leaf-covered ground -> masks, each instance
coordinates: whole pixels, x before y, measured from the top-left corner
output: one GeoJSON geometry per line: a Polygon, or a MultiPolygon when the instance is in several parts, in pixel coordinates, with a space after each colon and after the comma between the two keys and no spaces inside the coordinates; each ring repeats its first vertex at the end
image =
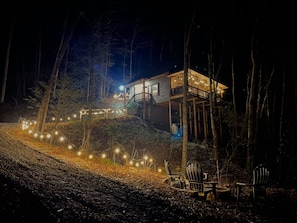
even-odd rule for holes
{"type": "MultiPolygon", "coordinates": [[[[296,206],[285,193],[276,193],[272,188],[268,201],[259,203],[258,208],[253,208],[247,198],[243,200],[239,208],[233,196],[233,189],[230,198],[207,201],[203,201],[187,193],[172,189],[164,182],[166,175],[157,171],[115,164],[96,156],[91,160],[84,156],[79,156],[73,151],[34,139],[26,133],[20,131],[20,124],[8,124],[2,123],[0,129],[0,212],[1,222],[293,222],[296,217],[296,206]]],[[[126,146],[124,142],[138,148],[144,146],[156,160],[156,166],[161,166],[163,158],[169,158],[174,167],[178,167],[180,152],[179,146],[173,147],[164,140],[164,147],[158,146],[161,142],[157,142],[151,147],[145,143],[140,146],[142,131],[141,127],[150,128],[143,123],[137,125],[138,131],[131,130],[136,123],[134,119],[126,130],[132,132],[135,137],[123,136],[121,141],[113,134],[113,142],[126,146]]],[[[105,140],[107,146],[110,140],[110,135],[105,135],[94,127],[92,131],[93,137],[103,139],[95,143],[98,147],[98,153],[107,148],[103,146],[105,140]]],[[[66,136],[74,133],[74,129],[80,135],[81,128],[70,128],[60,126],[66,136]]],[[[202,163],[205,167],[212,171],[213,164],[202,163]]],[[[196,156],[194,146],[192,155],[196,156]]],[[[122,125],[118,122],[117,128],[122,125]]],[[[73,139],[78,139],[73,134],[73,139]]],[[[160,134],[157,130],[155,134],[160,134]]]]}

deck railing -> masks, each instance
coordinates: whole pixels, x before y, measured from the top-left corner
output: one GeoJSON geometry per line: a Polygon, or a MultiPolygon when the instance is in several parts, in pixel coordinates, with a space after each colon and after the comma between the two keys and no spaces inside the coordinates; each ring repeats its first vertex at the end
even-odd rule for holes
{"type": "MultiPolygon", "coordinates": [[[[190,95],[197,96],[203,99],[208,99],[209,97],[209,92],[192,86],[188,86],[188,92],[190,95]]],[[[179,86],[175,88],[172,88],[171,91],[171,96],[182,95],[184,90],[184,88],[183,86],[179,86]]],[[[222,99],[220,95],[218,94],[216,94],[216,101],[218,102],[222,101],[222,99]]]]}

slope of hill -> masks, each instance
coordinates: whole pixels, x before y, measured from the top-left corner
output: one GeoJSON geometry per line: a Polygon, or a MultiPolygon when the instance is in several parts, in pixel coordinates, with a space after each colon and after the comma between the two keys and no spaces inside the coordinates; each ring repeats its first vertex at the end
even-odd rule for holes
{"type": "MultiPolygon", "coordinates": [[[[20,124],[1,124],[0,145],[1,183],[0,204],[1,212],[0,217],[9,217],[9,222],[25,222],[26,219],[32,222],[44,221],[49,222],[140,222],[148,221],[153,222],[233,222],[285,222],[296,215],[292,208],[288,206],[287,200],[282,198],[274,203],[273,198],[269,206],[262,206],[252,209],[248,200],[244,208],[238,208],[235,200],[231,197],[226,201],[218,199],[212,202],[202,202],[187,194],[170,189],[164,182],[166,174],[139,168],[116,164],[97,155],[91,160],[84,156],[79,156],[72,150],[67,149],[64,144],[58,145],[50,144],[21,130],[20,124]],[[32,203],[25,202],[32,199],[32,203]]],[[[72,135],[73,142],[80,142],[83,123],[74,122],[58,126],[62,133],[68,136],[72,135]]],[[[119,122],[132,122],[139,132],[144,131],[142,127],[150,129],[147,124],[140,122],[137,126],[133,117],[126,120],[110,121],[109,124],[120,126],[119,122]]],[[[170,161],[178,163],[180,159],[179,155],[173,156],[181,151],[177,145],[171,152],[170,161]]],[[[162,148],[153,148],[150,153],[157,158],[162,148]]],[[[93,127],[92,135],[97,132],[101,132],[105,129],[93,127]]],[[[208,161],[199,157],[205,167],[208,161]]],[[[200,155],[204,150],[207,155],[208,148],[199,150],[200,155]]],[[[98,126],[104,126],[103,122],[98,122],[98,126]]],[[[159,131],[152,129],[153,133],[159,131]]]]}
{"type": "MultiPolygon", "coordinates": [[[[150,124],[135,116],[128,116],[123,118],[94,120],[91,129],[90,144],[86,152],[99,156],[103,154],[107,154],[108,158],[112,160],[116,158],[118,163],[123,163],[132,160],[136,163],[137,161],[142,162],[143,158],[152,159],[153,163],[150,165],[152,169],[156,170],[164,167],[163,160],[167,159],[170,163],[174,171],[180,171],[182,155],[182,138],[173,136],[168,132],[159,130],[150,124]],[[118,148],[121,152],[114,157],[116,148],[118,148]],[[124,154],[128,157],[126,161],[122,159],[124,154]]],[[[216,162],[212,158],[212,150],[205,144],[197,144],[188,142],[188,159],[194,159],[196,158],[202,162],[204,170],[216,175],[216,162]]],[[[76,150],[79,150],[82,142],[85,127],[84,122],[78,121],[58,124],[57,129],[62,132],[69,141],[75,145],[76,150]]],[[[52,131],[51,127],[48,128],[52,131]]]]}

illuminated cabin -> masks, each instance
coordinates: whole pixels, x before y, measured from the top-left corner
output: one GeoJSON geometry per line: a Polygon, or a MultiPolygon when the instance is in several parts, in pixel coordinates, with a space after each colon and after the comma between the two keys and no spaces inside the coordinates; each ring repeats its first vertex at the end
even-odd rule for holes
{"type": "MultiPolygon", "coordinates": [[[[143,78],[130,83],[125,86],[125,92],[128,96],[126,105],[128,108],[132,106],[132,104],[137,105],[136,115],[149,122],[158,128],[170,132],[174,135],[182,135],[182,110],[184,86],[184,71],[182,71],[171,73],[165,73],[149,78],[143,78]]],[[[207,139],[211,134],[209,114],[209,95],[210,91],[209,87],[210,79],[206,76],[191,69],[188,70],[188,92],[187,96],[188,106],[188,115],[189,119],[188,123],[189,131],[188,131],[190,139],[194,141],[198,141],[198,139],[207,139]]],[[[219,113],[223,97],[224,92],[228,87],[219,82],[213,81],[213,83],[216,88],[214,93],[216,105],[215,108],[219,113]]]]}

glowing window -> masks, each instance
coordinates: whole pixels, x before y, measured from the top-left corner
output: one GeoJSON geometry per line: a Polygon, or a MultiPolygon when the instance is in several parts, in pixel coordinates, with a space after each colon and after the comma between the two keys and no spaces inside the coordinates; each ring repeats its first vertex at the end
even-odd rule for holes
{"type": "Polygon", "coordinates": [[[151,86],[151,94],[154,96],[158,96],[159,94],[159,84],[158,83],[151,86]]]}

